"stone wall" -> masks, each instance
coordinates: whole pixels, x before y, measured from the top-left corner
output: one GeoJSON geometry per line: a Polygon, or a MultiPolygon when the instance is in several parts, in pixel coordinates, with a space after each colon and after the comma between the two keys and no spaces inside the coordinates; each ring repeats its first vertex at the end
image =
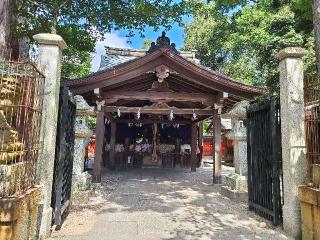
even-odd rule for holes
{"type": "Polygon", "coordinates": [[[36,235],[37,223],[37,218],[41,194],[41,190],[38,186],[29,190],[25,193],[17,197],[3,198],[0,199],[0,240],[30,240],[37,239],[36,235]]]}
{"type": "Polygon", "coordinates": [[[299,196],[301,211],[301,219],[302,239],[307,240],[316,240],[320,239],[320,190],[319,186],[320,180],[320,164],[314,164],[312,171],[313,174],[312,179],[312,183],[304,186],[299,186],[299,196]]]}

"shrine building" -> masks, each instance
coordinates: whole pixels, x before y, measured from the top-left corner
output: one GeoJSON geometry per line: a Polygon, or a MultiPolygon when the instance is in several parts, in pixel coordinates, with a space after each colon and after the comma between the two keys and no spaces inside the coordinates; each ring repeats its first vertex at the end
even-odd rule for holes
{"type": "Polygon", "coordinates": [[[89,105],[96,107],[97,114],[96,135],[96,149],[93,175],[95,181],[100,182],[102,165],[111,169],[150,167],[188,167],[194,172],[200,164],[202,148],[202,126],[201,122],[209,118],[213,118],[213,157],[214,161],[213,168],[214,183],[221,183],[221,154],[220,150],[221,136],[221,120],[220,115],[231,109],[235,103],[244,100],[252,100],[265,93],[265,89],[244,84],[212,70],[200,64],[193,51],[187,52],[177,51],[174,45],[164,33],[151,46],[148,51],[127,49],[106,48],[106,55],[102,56],[99,71],[77,79],[67,79],[62,81],[62,85],[67,86],[73,94],[83,96],[89,105]]]}

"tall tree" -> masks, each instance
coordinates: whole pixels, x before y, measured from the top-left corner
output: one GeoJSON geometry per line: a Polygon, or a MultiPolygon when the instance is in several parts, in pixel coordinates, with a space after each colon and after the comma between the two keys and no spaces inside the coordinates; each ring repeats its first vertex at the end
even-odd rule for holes
{"type": "Polygon", "coordinates": [[[315,43],[316,57],[317,73],[319,77],[320,75],[320,0],[312,0],[313,18],[314,31],[315,43]]]}
{"type": "MultiPolygon", "coordinates": [[[[219,71],[243,82],[256,85],[263,85],[268,87],[271,93],[277,93],[279,88],[278,63],[276,56],[277,52],[286,47],[293,46],[307,47],[312,50],[312,43],[310,43],[310,37],[312,33],[309,22],[306,16],[307,11],[302,11],[297,6],[306,0],[266,0],[258,1],[219,0],[212,1],[208,4],[204,3],[194,11],[194,18],[192,23],[186,26],[185,31],[186,33],[185,50],[194,49],[198,50],[198,56],[203,64],[215,70],[219,71]]],[[[306,65],[308,70],[312,69],[313,60],[312,51],[307,58],[308,61],[306,65]]]]}
{"type": "Polygon", "coordinates": [[[139,0],[68,0],[39,0],[35,1],[25,0],[10,0],[14,2],[14,11],[17,17],[25,21],[14,21],[11,25],[18,37],[27,36],[32,42],[32,36],[37,33],[42,32],[50,32],[60,34],[65,40],[69,48],[64,59],[67,64],[63,64],[63,68],[67,67],[63,72],[70,78],[69,71],[72,77],[77,73],[79,73],[78,69],[82,64],[87,70],[88,61],[89,57],[88,53],[94,51],[94,46],[96,41],[103,38],[104,34],[113,30],[124,29],[128,30],[130,37],[137,31],[142,35],[145,27],[150,26],[157,29],[161,26],[169,29],[173,22],[181,22],[183,15],[189,12],[190,8],[188,1],[182,0],[178,2],[171,0],[147,0],[143,1],[139,0]],[[77,34],[77,36],[71,38],[72,34],[77,34]]]}
{"type": "Polygon", "coordinates": [[[12,18],[12,0],[1,0],[0,5],[0,59],[4,59],[6,57],[7,53],[7,49],[11,49],[11,35],[10,26],[12,18]]]}

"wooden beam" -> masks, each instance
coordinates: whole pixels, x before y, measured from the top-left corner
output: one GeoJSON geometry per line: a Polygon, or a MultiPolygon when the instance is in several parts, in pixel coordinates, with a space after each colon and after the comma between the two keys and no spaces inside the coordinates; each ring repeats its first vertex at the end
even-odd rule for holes
{"type": "MultiPolygon", "coordinates": [[[[212,116],[202,116],[198,118],[193,121],[194,122],[196,123],[201,122],[211,117],[212,116]]],[[[213,111],[212,109],[211,111],[213,111]]]]}
{"type": "MultiPolygon", "coordinates": [[[[206,88],[201,85],[196,85],[191,82],[184,80],[186,79],[181,78],[181,76],[176,74],[171,74],[169,80],[170,81],[171,79],[177,83],[178,83],[186,87],[188,86],[192,89],[194,90],[192,91],[208,92],[208,88],[206,88]]],[[[209,91],[212,91],[210,88],[209,91]]],[[[170,85],[170,82],[169,83],[170,85]]]]}
{"type": "Polygon", "coordinates": [[[181,109],[172,107],[166,108],[146,107],[140,107],[142,108],[136,107],[123,107],[109,106],[105,106],[104,109],[105,112],[117,112],[119,108],[121,113],[137,113],[140,108],[140,113],[143,114],[148,114],[165,115],[169,115],[172,110],[175,115],[191,115],[196,112],[196,115],[201,116],[207,115],[208,116],[212,115],[212,109],[181,109]]]}
{"type": "Polygon", "coordinates": [[[116,119],[116,122],[123,123],[134,123],[151,124],[155,123],[164,124],[190,124],[193,122],[190,120],[171,120],[149,119],[139,119],[141,120],[133,119],[116,119]]]}
{"type": "Polygon", "coordinates": [[[102,160],[103,148],[104,134],[105,130],[104,117],[104,113],[103,111],[99,111],[97,115],[97,118],[96,123],[97,121],[96,130],[96,140],[95,157],[93,173],[93,181],[96,182],[101,182],[101,170],[102,160]]]}
{"type": "Polygon", "coordinates": [[[156,79],[154,78],[149,78],[147,79],[141,79],[138,81],[134,81],[130,82],[125,85],[115,88],[110,89],[106,89],[106,91],[124,91],[129,89],[132,90],[139,91],[146,90],[151,88],[152,84],[156,79]]]}
{"type": "Polygon", "coordinates": [[[144,91],[108,91],[103,94],[106,103],[113,103],[119,100],[148,100],[152,102],[164,101],[165,102],[173,101],[192,102],[199,102],[208,106],[212,106],[214,103],[214,98],[210,95],[199,93],[188,93],[166,92],[144,91]]]}

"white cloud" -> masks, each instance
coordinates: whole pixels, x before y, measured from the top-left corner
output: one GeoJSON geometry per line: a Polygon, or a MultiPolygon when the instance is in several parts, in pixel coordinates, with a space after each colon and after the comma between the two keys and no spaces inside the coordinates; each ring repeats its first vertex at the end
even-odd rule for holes
{"type": "Polygon", "coordinates": [[[104,40],[102,41],[98,41],[96,44],[94,53],[92,53],[93,58],[91,62],[91,70],[94,72],[98,70],[100,63],[101,59],[101,55],[104,55],[105,53],[105,46],[121,48],[131,48],[131,47],[127,42],[127,38],[118,36],[117,33],[108,33],[104,35],[104,40]]]}

